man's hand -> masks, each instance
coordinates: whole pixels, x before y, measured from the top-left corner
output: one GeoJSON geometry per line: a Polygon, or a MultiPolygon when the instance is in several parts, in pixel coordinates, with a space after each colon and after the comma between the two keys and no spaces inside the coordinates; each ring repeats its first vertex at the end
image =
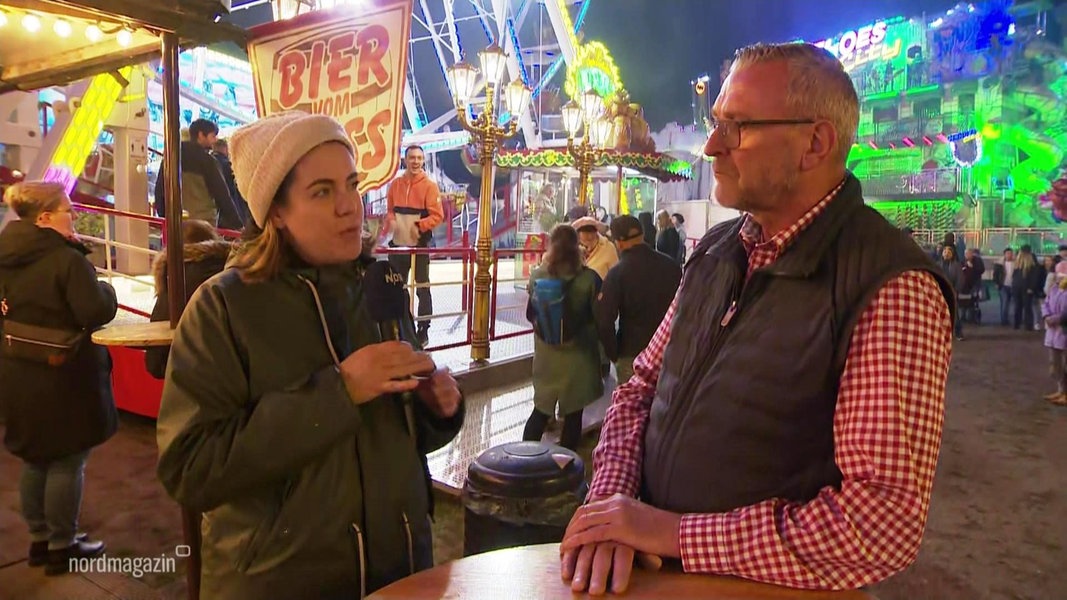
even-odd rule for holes
{"type": "Polygon", "coordinates": [[[429,355],[421,352],[415,352],[409,344],[397,340],[364,346],[352,354],[341,363],[339,369],[351,400],[359,405],[387,393],[399,393],[415,389],[421,381],[409,378],[417,373],[428,372],[434,369],[434,364],[429,355]]]}
{"type": "Polygon", "coordinates": [[[412,239],[417,243],[421,235],[420,229],[417,223],[413,223],[411,226],[410,233],[412,239]]]}
{"type": "Polygon", "coordinates": [[[462,397],[456,381],[450,373],[448,367],[435,370],[430,377],[420,382],[417,391],[419,398],[435,416],[443,419],[452,417],[459,408],[462,397]]]}
{"type": "Polygon", "coordinates": [[[601,595],[606,592],[610,572],[611,588],[612,593],[621,594],[627,590],[632,571],[635,552],[633,548],[624,545],[607,542],[587,545],[580,548],[563,551],[561,557],[561,574],[564,582],[570,583],[573,592],[582,593],[588,588],[589,595],[601,595]]]}
{"type": "Polygon", "coordinates": [[[658,509],[625,495],[616,494],[606,499],[595,501],[578,508],[568,526],[561,544],[561,551],[566,551],[601,542],[613,542],[627,546],[635,550],[661,556],[680,557],[679,535],[681,515],[658,509]]]}

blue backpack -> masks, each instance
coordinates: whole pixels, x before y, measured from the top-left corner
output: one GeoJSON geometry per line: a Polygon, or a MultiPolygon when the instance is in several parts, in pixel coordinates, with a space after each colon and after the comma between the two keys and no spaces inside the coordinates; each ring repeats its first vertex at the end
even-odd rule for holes
{"type": "Polygon", "coordinates": [[[527,319],[532,323],[536,336],[549,345],[560,345],[570,340],[576,328],[567,306],[567,294],[574,279],[567,281],[555,278],[547,278],[534,280],[527,308],[527,319]]]}

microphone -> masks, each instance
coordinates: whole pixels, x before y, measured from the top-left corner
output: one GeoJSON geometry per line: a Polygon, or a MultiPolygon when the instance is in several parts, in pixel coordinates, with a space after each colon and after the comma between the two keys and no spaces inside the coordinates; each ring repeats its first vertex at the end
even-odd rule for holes
{"type": "Polygon", "coordinates": [[[375,261],[367,266],[364,277],[364,291],[368,310],[371,319],[377,323],[383,341],[412,341],[404,339],[401,322],[407,315],[407,300],[403,276],[386,261],[375,261]]]}
{"type": "MultiPolygon", "coordinates": [[[[371,319],[377,323],[382,341],[404,341],[418,348],[419,345],[402,325],[409,315],[407,307],[407,295],[404,283],[404,277],[386,261],[375,261],[367,266],[364,277],[364,290],[368,311],[371,319]]],[[[432,371],[428,373],[414,374],[410,377],[417,379],[425,379],[432,375],[432,371]]]]}
{"type": "MultiPolygon", "coordinates": [[[[399,273],[386,261],[375,261],[367,266],[364,276],[363,287],[369,314],[372,320],[377,322],[382,341],[412,341],[406,339],[401,323],[407,316],[407,297],[404,285],[404,277],[399,273]]],[[[417,436],[413,409],[414,395],[410,392],[398,395],[403,405],[409,434],[413,439],[417,436]]],[[[410,374],[407,379],[427,379],[433,370],[425,375],[410,374]]]]}

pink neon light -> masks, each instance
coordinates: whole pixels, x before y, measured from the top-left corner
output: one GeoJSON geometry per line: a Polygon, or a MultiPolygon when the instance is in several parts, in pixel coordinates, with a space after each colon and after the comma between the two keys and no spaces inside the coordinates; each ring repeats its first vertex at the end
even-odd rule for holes
{"type": "Polygon", "coordinates": [[[891,142],[888,144],[891,149],[895,149],[898,147],[892,142],[891,142]]]}
{"type": "Polygon", "coordinates": [[[908,137],[904,137],[902,140],[903,143],[910,148],[915,146],[915,143],[908,137]]]}
{"type": "Polygon", "coordinates": [[[59,183],[63,185],[67,194],[71,193],[76,185],[77,179],[68,169],[62,166],[54,165],[50,165],[46,170],[42,178],[43,181],[47,181],[59,183]]]}
{"type": "Polygon", "coordinates": [[[927,136],[923,135],[922,139],[926,146],[932,146],[933,144],[932,140],[927,136]]]}
{"type": "Polygon", "coordinates": [[[868,144],[871,148],[876,150],[880,148],[879,147],[873,140],[869,140],[868,144]]]}

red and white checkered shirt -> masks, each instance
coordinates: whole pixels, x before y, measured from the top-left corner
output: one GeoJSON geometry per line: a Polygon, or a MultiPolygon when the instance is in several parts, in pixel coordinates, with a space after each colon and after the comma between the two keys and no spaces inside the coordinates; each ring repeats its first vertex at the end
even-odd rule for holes
{"type": "MultiPolygon", "coordinates": [[[[843,476],[840,490],[828,486],[807,504],[771,499],[723,513],[682,515],[680,531],[681,560],[685,571],[734,575],[763,582],[798,588],[849,589],[877,582],[909,565],[917,554],[925,525],[943,426],[945,384],[951,355],[951,314],[935,279],[928,272],[908,271],[887,283],[866,309],[854,329],[840,385],[834,418],[835,461],[843,476]]],[[[675,299],[645,351],[635,359],[633,378],[615,391],[594,456],[595,471],[589,496],[603,497],[618,493],[637,496],[641,474],[644,435],[676,305],[675,299]]],[[[788,229],[763,242],[760,226],[747,216],[739,233],[748,253],[748,272],[773,263],[837,194],[839,185],[788,229]]]]}

